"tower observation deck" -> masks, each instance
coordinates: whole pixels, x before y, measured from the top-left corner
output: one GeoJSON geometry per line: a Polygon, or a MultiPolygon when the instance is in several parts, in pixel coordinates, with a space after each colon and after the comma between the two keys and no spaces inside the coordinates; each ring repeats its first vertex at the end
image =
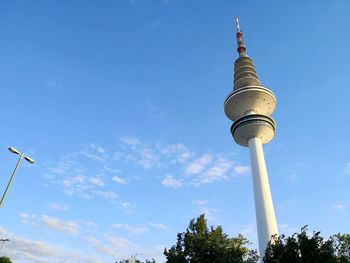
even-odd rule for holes
{"type": "Polygon", "coordinates": [[[234,62],[234,85],[233,90],[226,98],[224,104],[224,110],[227,117],[234,122],[231,127],[231,132],[235,142],[240,145],[245,147],[249,147],[253,182],[256,216],[260,257],[263,258],[267,244],[272,235],[278,234],[276,219],[271,194],[262,145],[268,143],[273,139],[275,132],[275,123],[271,116],[275,109],[276,105],[276,98],[273,92],[269,89],[261,85],[255,67],[251,58],[246,53],[246,48],[243,42],[243,35],[240,29],[238,18],[236,18],[237,28],[237,41],[239,58],[234,62]]]}

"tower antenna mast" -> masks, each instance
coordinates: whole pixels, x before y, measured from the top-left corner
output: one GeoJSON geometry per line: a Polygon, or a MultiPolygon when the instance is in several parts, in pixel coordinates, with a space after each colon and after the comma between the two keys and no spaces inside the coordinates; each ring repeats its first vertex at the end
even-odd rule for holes
{"type": "Polygon", "coordinates": [[[246,52],[245,54],[246,49],[244,45],[243,39],[243,35],[240,29],[240,26],[238,17],[236,17],[236,23],[237,31],[236,35],[237,43],[238,48],[237,49],[238,52],[240,57],[246,56],[246,52]]]}

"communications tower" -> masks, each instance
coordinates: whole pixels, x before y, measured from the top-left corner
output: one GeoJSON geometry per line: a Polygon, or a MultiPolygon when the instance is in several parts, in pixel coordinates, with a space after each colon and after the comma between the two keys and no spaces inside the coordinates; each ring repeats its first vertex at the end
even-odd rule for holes
{"type": "Polygon", "coordinates": [[[231,127],[231,132],[235,142],[240,145],[245,147],[249,147],[253,182],[256,216],[260,258],[264,256],[266,246],[272,235],[278,234],[276,219],[271,194],[262,145],[268,143],[273,139],[275,131],[275,123],[271,116],[275,109],[276,103],[276,98],[273,92],[269,89],[261,85],[254,65],[252,59],[247,56],[239,23],[238,18],[236,18],[237,30],[237,40],[239,57],[234,64],[234,85],[233,90],[226,98],[224,104],[225,115],[234,122],[231,127]]]}

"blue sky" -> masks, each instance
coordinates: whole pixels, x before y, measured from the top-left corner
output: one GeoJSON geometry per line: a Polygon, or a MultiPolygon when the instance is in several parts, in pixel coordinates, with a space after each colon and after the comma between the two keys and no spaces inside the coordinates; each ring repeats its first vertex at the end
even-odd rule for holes
{"type": "Polygon", "coordinates": [[[0,187],[4,190],[17,158],[6,149],[12,145],[37,160],[34,165],[23,162],[0,212],[0,238],[11,238],[0,253],[10,256],[16,262],[113,262],[137,253],[139,259],[154,257],[163,263],[162,251],[176,242],[176,233],[184,231],[191,219],[205,212],[211,225],[221,224],[229,235],[243,234],[253,242],[252,247],[257,248],[254,205],[248,151],[234,143],[229,131],[231,123],[223,113],[223,100],[232,89],[233,63],[236,58],[234,17],[239,15],[248,55],[252,57],[263,85],[273,90],[277,97],[277,108],[273,116],[278,124],[275,139],[264,148],[280,233],[290,234],[308,223],[310,230],[321,230],[324,236],[340,232],[349,233],[350,207],[350,138],[350,90],[347,84],[350,79],[350,5],[349,1],[183,1],[178,0],[32,1],[10,1],[0,2],[0,84],[1,88],[0,117],[2,125],[0,145],[0,187]]]}

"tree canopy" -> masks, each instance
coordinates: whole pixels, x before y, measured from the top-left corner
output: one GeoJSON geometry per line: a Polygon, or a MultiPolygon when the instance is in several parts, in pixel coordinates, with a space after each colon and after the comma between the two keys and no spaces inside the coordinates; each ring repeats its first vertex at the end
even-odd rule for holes
{"type": "Polygon", "coordinates": [[[12,263],[12,260],[11,262],[10,258],[3,256],[1,257],[0,258],[0,263],[12,263]]]}
{"type": "Polygon", "coordinates": [[[240,235],[237,237],[232,238],[223,232],[222,227],[220,226],[208,228],[204,213],[196,219],[192,219],[186,231],[177,235],[177,243],[169,249],[165,249],[164,253],[167,263],[254,263],[258,261],[257,250],[252,250],[247,247],[249,243],[247,239],[240,235]]]}
{"type": "Polygon", "coordinates": [[[307,227],[303,227],[299,233],[296,233],[290,237],[286,237],[284,234],[273,238],[271,242],[268,245],[263,259],[265,263],[319,263],[350,263],[350,235],[344,234],[338,234],[326,239],[322,238],[319,232],[313,232],[312,236],[307,235],[307,227]]]}

